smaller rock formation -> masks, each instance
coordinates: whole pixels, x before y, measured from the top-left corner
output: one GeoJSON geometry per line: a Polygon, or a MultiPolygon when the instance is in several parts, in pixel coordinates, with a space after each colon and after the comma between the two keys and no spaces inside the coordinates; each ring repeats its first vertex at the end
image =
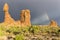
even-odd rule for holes
{"type": "Polygon", "coordinates": [[[50,26],[55,27],[59,26],[58,25],[56,21],[52,20],[51,19],[50,26]]]}
{"type": "Polygon", "coordinates": [[[30,14],[30,10],[28,9],[24,9],[26,10],[22,10],[20,16],[20,21],[22,26],[31,26],[30,17],[31,17],[30,14]]]}

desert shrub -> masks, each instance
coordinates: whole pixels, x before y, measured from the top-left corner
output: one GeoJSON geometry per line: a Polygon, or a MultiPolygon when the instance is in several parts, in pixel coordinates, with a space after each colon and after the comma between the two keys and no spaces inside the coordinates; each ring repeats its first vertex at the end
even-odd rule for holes
{"type": "Polygon", "coordinates": [[[10,30],[6,30],[6,32],[11,33],[11,31],[10,30]]]}
{"type": "Polygon", "coordinates": [[[40,31],[45,32],[51,32],[49,33],[53,32],[56,32],[57,33],[59,29],[59,27],[52,27],[48,26],[44,26],[40,28],[40,31]]]}
{"type": "Polygon", "coordinates": [[[6,32],[13,33],[15,35],[20,34],[22,32],[20,27],[11,27],[7,30],[6,31],[6,32]]]}
{"type": "Polygon", "coordinates": [[[22,34],[18,34],[20,35],[16,35],[15,40],[24,40],[24,35],[22,34]]]}
{"type": "Polygon", "coordinates": [[[7,30],[10,30],[12,32],[19,32],[20,30],[20,28],[16,27],[11,27],[7,30]]]}
{"type": "Polygon", "coordinates": [[[58,33],[59,27],[50,27],[48,30],[50,33],[53,32],[58,33]]]}
{"type": "Polygon", "coordinates": [[[5,31],[6,31],[6,28],[5,27],[0,25],[0,30],[5,31]]]}
{"type": "Polygon", "coordinates": [[[58,29],[58,34],[60,34],[60,29],[58,29]]]}
{"type": "Polygon", "coordinates": [[[29,29],[29,31],[35,34],[36,34],[40,31],[39,28],[40,27],[35,26],[31,26],[29,29]]]}
{"type": "Polygon", "coordinates": [[[25,33],[29,32],[29,27],[21,27],[21,31],[25,33]]]}
{"type": "Polygon", "coordinates": [[[38,27],[41,32],[44,33],[48,31],[49,29],[49,27],[47,26],[42,26],[38,27]]]}
{"type": "Polygon", "coordinates": [[[6,28],[5,27],[0,25],[0,36],[4,36],[5,34],[6,28]]]}
{"type": "Polygon", "coordinates": [[[0,36],[4,36],[6,34],[4,32],[0,30],[0,36]]]}

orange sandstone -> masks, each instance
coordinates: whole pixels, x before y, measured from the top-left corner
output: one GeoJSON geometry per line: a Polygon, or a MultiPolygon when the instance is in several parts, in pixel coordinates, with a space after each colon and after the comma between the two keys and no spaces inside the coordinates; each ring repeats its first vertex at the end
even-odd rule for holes
{"type": "Polygon", "coordinates": [[[5,16],[4,23],[7,25],[14,24],[14,21],[12,17],[10,16],[9,11],[9,6],[6,2],[3,8],[3,12],[4,10],[5,16]]]}
{"type": "Polygon", "coordinates": [[[20,16],[20,21],[22,26],[26,26],[24,25],[28,26],[31,26],[30,17],[30,10],[28,9],[24,9],[26,10],[22,10],[20,16]]]}

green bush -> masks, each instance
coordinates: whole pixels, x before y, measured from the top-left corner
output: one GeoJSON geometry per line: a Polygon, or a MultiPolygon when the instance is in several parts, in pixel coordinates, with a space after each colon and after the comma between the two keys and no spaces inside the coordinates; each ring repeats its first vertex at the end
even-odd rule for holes
{"type": "Polygon", "coordinates": [[[6,33],[0,30],[0,36],[4,36],[5,34],[6,33]]]}
{"type": "Polygon", "coordinates": [[[22,28],[16,27],[10,27],[8,30],[12,32],[19,32],[21,29],[22,28]]]}
{"type": "Polygon", "coordinates": [[[40,31],[39,28],[40,27],[35,26],[31,26],[29,29],[30,32],[36,34],[40,31]]]}
{"type": "Polygon", "coordinates": [[[23,31],[25,33],[29,32],[29,27],[21,27],[21,31],[23,31]]]}
{"type": "Polygon", "coordinates": [[[5,34],[6,28],[5,27],[0,25],[0,36],[4,36],[5,34]]]}
{"type": "Polygon", "coordinates": [[[22,34],[18,34],[20,35],[16,35],[15,40],[24,40],[24,35],[22,34]]]}
{"type": "Polygon", "coordinates": [[[0,30],[5,31],[6,31],[6,28],[5,27],[0,25],[0,30]]]}

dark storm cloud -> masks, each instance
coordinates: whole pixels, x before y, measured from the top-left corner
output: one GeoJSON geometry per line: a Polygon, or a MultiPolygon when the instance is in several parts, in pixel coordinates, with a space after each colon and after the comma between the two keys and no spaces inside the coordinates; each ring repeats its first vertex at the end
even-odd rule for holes
{"type": "MultiPolygon", "coordinates": [[[[1,18],[0,21],[2,21],[2,19],[5,19],[3,18],[4,16],[3,15],[4,15],[2,8],[3,9],[3,5],[6,2],[9,4],[10,7],[10,10],[9,11],[10,11],[11,16],[13,17],[15,20],[19,20],[20,17],[20,10],[27,8],[31,10],[31,16],[32,18],[31,18],[32,23],[34,23],[33,21],[37,18],[38,18],[39,21],[39,24],[43,24],[45,22],[46,23],[45,21],[47,21],[47,19],[45,17],[42,17],[42,15],[45,15],[45,11],[47,13],[47,15],[50,19],[56,19],[57,22],[57,19],[56,18],[59,16],[60,16],[60,0],[0,0],[0,17],[1,18]],[[45,20],[44,22],[42,20],[45,20]],[[39,17],[39,18],[38,17],[39,17]]],[[[35,24],[38,24],[38,23],[35,23],[35,24]]],[[[36,20],[37,21],[37,20],[36,20]]]]}

